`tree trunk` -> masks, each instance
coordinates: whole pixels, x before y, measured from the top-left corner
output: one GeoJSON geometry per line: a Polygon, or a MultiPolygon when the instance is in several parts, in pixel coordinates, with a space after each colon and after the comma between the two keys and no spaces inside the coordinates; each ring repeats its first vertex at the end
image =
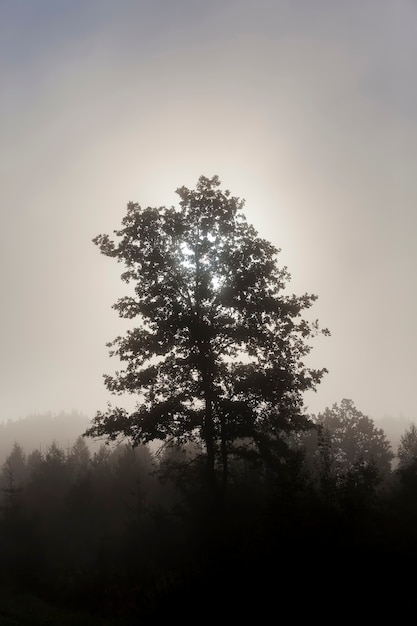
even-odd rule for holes
{"type": "Polygon", "coordinates": [[[228,461],[227,444],[225,428],[225,420],[223,416],[220,417],[221,427],[221,447],[222,469],[222,486],[223,492],[226,490],[228,481],[228,461]]]}
{"type": "Polygon", "coordinates": [[[217,488],[215,470],[215,457],[214,434],[213,414],[211,394],[208,388],[205,392],[205,412],[204,435],[207,453],[207,478],[209,487],[213,494],[215,493],[217,488]]]}

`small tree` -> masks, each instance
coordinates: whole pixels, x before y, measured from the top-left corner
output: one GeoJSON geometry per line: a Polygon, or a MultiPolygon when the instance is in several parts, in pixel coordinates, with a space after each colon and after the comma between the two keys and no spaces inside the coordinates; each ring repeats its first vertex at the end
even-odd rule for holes
{"type": "Polygon", "coordinates": [[[397,452],[398,463],[395,474],[399,479],[402,486],[402,495],[407,497],[409,504],[413,503],[417,485],[417,426],[413,423],[405,430],[400,439],[397,452]]]}
{"type": "Polygon", "coordinates": [[[11,510],[15,508],[17,503],[19,494],[22,490],[23,483],[26,478],[26,456],[21,446],[16,442],[15,442],[12,450],[1,467],[0,479],[1,491],[3,492],[6,509],[11,510]]]}
{"type": "Polygon", "coordinates": [[[34,475],[38,472],[42,465],[43,461],[43,457],[40,451],[36,449],[28,454],[26,466],[27,466],[27,474],[29,478],[33,478],[34,475]]]}
{"type": "Polygon", "coordinates": [[[340,404],[334,403],[331,408],[326,408],[324,412],[312,417],[314,421],[322,432],[326,430],[330,448],[330,454],[333,464],[333,473],[345,476],[351,471],[356,476],[360,468],[371,466],[377,471],[380,479],[391,473],[391,463],[394,456],[389,442],[383,430],[376,427],[374,421],[356,408],[352,400],[348,399],[343,399],[340,404]]]}
{"type": "Polygon", "coordinates": [[[21,445],[16,442],[14,442],[13,448],[9,455],[8,455],[2,468],[2,473],[3,477],[7,476],[6,480],[9,481],[9,477],[12,472],[15,482],[21,487],[27,476],[27,462],[26,455],[21,445]]]}
{"type": "Polygon", "coordinates": [[[90,465],[91,455],[90,451],[85,440],[82,436],[78,436],[76,440],[71,448],[68,459],[70,464],[75,472],[79,474],[86,473],[90,465]]]}
{"type": "Polygon", "coordinates": [[[215,487],[217,468],[221,471],[223,485],[227,483],[229,456],[248,453],[264,460],[284,457],[288,449],[282,434],[308,425],[303,408],[303,392],[317,387],[326,371],[307,368],[303,361],[311,349],[309,340],[320,331],[317,321],[309,322],[302,318],[302,312],[313,304],[317,296],[306,294],[299,297],[283,293],[290,274],[286,268],[279,268],[275,259],[279,250],[258,235],[242,214],[243,202],[222,189],[217,175],[211,179],[201,176],[194,191],[182,186],[177,192],[180,198],[179,208],[143,208],[130,201],[120,230],[115,230],[116,242],[107,235],[99,235],[93,240],[103,254],[125,264],[122,280],[134,284],[134,294],[122,298],[113,306],[122,318],[136,319],[139,325],[108,345],[126,367],[112,376],[104,376],[108,391],[117,394],[126,392],[138,395],[137,409],[130,413],[123,408],[109,406],[107,412],[98,412],[86,436],[129,437],[135,444],[161,440],[182,444],[190,440],[201,441],[205,449],[207,473],[211,485],[215,487]]]}
{"type": "Polygon", "coordinates": [[[398,462],[398,468],[400,471],[417,466],[417,426],[413,422],[405,431],[401,437],[397,452],[398,462]]]}

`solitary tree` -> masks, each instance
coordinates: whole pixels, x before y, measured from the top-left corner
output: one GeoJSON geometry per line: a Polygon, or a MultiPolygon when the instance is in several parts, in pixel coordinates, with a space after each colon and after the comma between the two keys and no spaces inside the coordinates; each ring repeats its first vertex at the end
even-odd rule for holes
{"type": "Polygon", "coordinates": [[[215,487],[219,473],[225,486],[229,473],[230,456],[248,453],[263,461],[282,459],[286,454],[285,433],[308,425],[303,405],[303,392],[316,388],[326,370],[307,368],[303,361],[312,348],[308,341],[319,332],[329,334],[320,328],[317,321],[307,321],[301,315],[317,298],[309,293],[298,297],[284,293],[289,274],[286,267],[278,268],[276,258],[279,250],[258,235],[241,212],[245,202],[220,189],[219,177],[208,178],[201,176],[194,191],[184,187],[177,189],[179,207],[144,208],[130,201],[120,230],[115,230],[116,240],[101,234],[93,240],[103,254],[125,264],[122,280],[134,285],[134,291],[113,305],[121,317],[137,320],[138,325],[108,344],[110,355],[117,355],[126,368],[105,377],[106,388],[114,394],[137,393],[136,409],[132,411],[109,405],[106,412],[98,412],[85,436],[128,437],[135,444],[161,440],[179,443],[195,440],[204,445],[208,482],[215,487]]]}

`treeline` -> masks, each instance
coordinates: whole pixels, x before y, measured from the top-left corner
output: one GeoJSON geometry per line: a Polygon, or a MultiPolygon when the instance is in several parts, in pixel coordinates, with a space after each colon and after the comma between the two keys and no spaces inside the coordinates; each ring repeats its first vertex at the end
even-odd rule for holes
{"type": "Polygon", "coordinates": [[[27,454],[16,441],[1,468],[0,569],[1,586],[32,593],[48,601],[112,618],[115,623],[136,623],[128,620],[184,615],[197,620],[200,615],[213,618],[219,614],[261,619],[283,602],[300,615],[338,603],[345,613],[357,611],[398,615],[413,607],[412,578],[399,580],[396,573],[415,561],[417,548],[417,429],[411,425],[400,441],[398,467],[392,469],[393,454],[383,432],[346,400],[312,419],[313,429],[289,437],[288,450],[278,465],[252,464],[250,457],[230,462],[228,487],[214,502],[204,482],[204,451],[198,444],[164,447],[156,454],[146,446],[102,445],[93,453],[82,436],[68,450],[53,442],[43,453],[36,449],[27,454]]]}
{"type": "MultiPolygon", "coordinates": [[[[36,449],[43,453],[55,441],[66,451],[74,444],[76,440],[89,426],[90,418],[82,413],[74,410],[69,412],[43,412],[31,414],[16,420],[8,420],[0,424],[0,464],[2,464],[13,447],[14,442],[18,442],[27,455],[36,449]]],[[[85,441],[92,451],[96,451],[100,445],[94,440],[89,439],[85,441]]]]}
{"type": "MultiPolygon", "coordinates": [[[[57,413],[49,412],[31,414],[16,420],[8,420],[0,424],[0,465],[4,463],[15,442],[17,441],[27,455],[34,450],[44,453],[54,441],[67,452],[77,439],[91,425],[91,419],[86,415],[75,410],[71,412],[62,412],[57,413]]],[[[394,454],[396,455],[401,437],[412,423],[412,419],[389,417],[383,419],[373,420],[375,427],[383,430],[394,454]]],[[[84,439],[91,452],[97,451],[100,446],[100,441],[90,438],[84,439]]]]}

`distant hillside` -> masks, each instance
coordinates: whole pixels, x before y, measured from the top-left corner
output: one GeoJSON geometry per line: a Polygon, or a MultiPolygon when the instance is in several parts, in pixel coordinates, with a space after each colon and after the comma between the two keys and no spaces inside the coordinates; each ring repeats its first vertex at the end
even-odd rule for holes
{"type": "MultiPolygon", "coordinates": [[[[90,418],[75,411],[70,413],[62,412],[58,414],[34,414],[21,419],[0,424],[0,463],[2,463],[11,451],[14,443],[19,443],[27,454],[36,449],[43,453],[55,440],[63,450],[69,449],[90,424],[90,418]]],[[[96,451],[102,442],[85,438],[86,443],[92,451],[96,451]]]]}

